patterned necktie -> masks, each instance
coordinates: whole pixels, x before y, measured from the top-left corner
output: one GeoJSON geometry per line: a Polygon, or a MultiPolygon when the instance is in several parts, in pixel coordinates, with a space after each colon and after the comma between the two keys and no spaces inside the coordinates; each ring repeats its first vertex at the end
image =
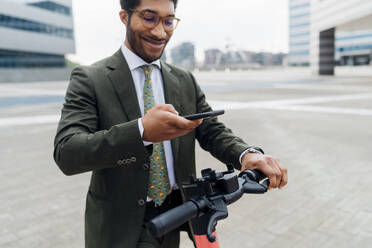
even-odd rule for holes
{"type": "MultiPolygon", "coordinates": [[[[153,152],[150,158],[150,165],[149,182],[148,195],[154,202],[156,206],[160,206],[163,202],[170,191],[170,186],[166,161],[164,149],[162,141],[159,143],[153,143],[153,152]]],[[[144,110],[145,114],[153,107],[155,106],[155,102],[151,82],[151,73],[154,67],[153,65],[144,65],[140,67],[144,70],[145,76],[145,80],[143,93],[144,103],[144,110]]]]}

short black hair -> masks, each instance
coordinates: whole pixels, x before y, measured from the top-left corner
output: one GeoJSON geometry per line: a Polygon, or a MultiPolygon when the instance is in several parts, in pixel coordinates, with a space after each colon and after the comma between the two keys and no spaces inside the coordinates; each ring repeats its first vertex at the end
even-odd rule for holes
{"type": "MultiPolygon", "coordinates": [[[[132,12],[130,11],[136,8],[136,7],[140,5],[140,1],[142,0],[120,0],[120,4],[122,9],[127,11],[128,12],[132,12]]],[[[179,0],[169,0],[172,1],[174,4],[174,8],[176,9],[178,1],[179,0]]]]}

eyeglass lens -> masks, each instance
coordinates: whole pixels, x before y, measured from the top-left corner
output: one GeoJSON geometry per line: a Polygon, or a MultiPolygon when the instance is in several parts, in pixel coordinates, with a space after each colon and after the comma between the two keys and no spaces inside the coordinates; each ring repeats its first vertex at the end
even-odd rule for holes
{"type": "MultiPolygon", "coordinates": [[[[144,14],[143,12],[143,17],[144,23],[147,27],[152,28],[158,25],[160,18],[157,14],[149,12],[145,12],[144,14]]],[[[165,17],[167,18],[163,18],[163,24],[164,28],[168,29],[172,29],[175,28],[176,20],[174,17],[165,17]]]]}

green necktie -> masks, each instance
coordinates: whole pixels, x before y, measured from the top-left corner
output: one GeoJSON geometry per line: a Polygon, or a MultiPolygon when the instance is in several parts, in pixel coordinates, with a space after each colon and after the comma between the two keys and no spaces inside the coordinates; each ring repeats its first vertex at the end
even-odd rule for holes
{"type": "MultiPolygon", "coordinates": [[[[150,158],[150,165],[149,182],[148,195],[154,202],[156,206],[160,206],[163,202],[170,191],[170,186],[166,161],[164,149],[162,141],[159,143],[153,143],[153,152],[150,158]]],[[[144,105],[144,113],[146,114],[151,108],[155,106],[155,102],[151,82],[151,74],[154,67],[153,65],[144,65],[140,67],[144,70],[145,76],[145,80],[143,93],[144,105]]]]}

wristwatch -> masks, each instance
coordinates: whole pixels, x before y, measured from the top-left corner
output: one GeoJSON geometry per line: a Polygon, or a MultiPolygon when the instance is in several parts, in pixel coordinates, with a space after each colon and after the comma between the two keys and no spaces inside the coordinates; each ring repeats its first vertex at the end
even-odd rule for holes
{"type": "Polygon", "coordinates": [[[242,164],[242,159],[245,154],[249,153],[253,153],[264,154],[264,152],[261,148],[252,146],[249,147],[244,151],[243,152],[240,156],[239,159],[240,164],[242,164]]]}
{"type": "Polygon", "coordinates": [[[255,153],[264,154],[264,152],[261,148],[257,147],[249,147],[246,151],[245,149],[245,153],[255,153]]]}

